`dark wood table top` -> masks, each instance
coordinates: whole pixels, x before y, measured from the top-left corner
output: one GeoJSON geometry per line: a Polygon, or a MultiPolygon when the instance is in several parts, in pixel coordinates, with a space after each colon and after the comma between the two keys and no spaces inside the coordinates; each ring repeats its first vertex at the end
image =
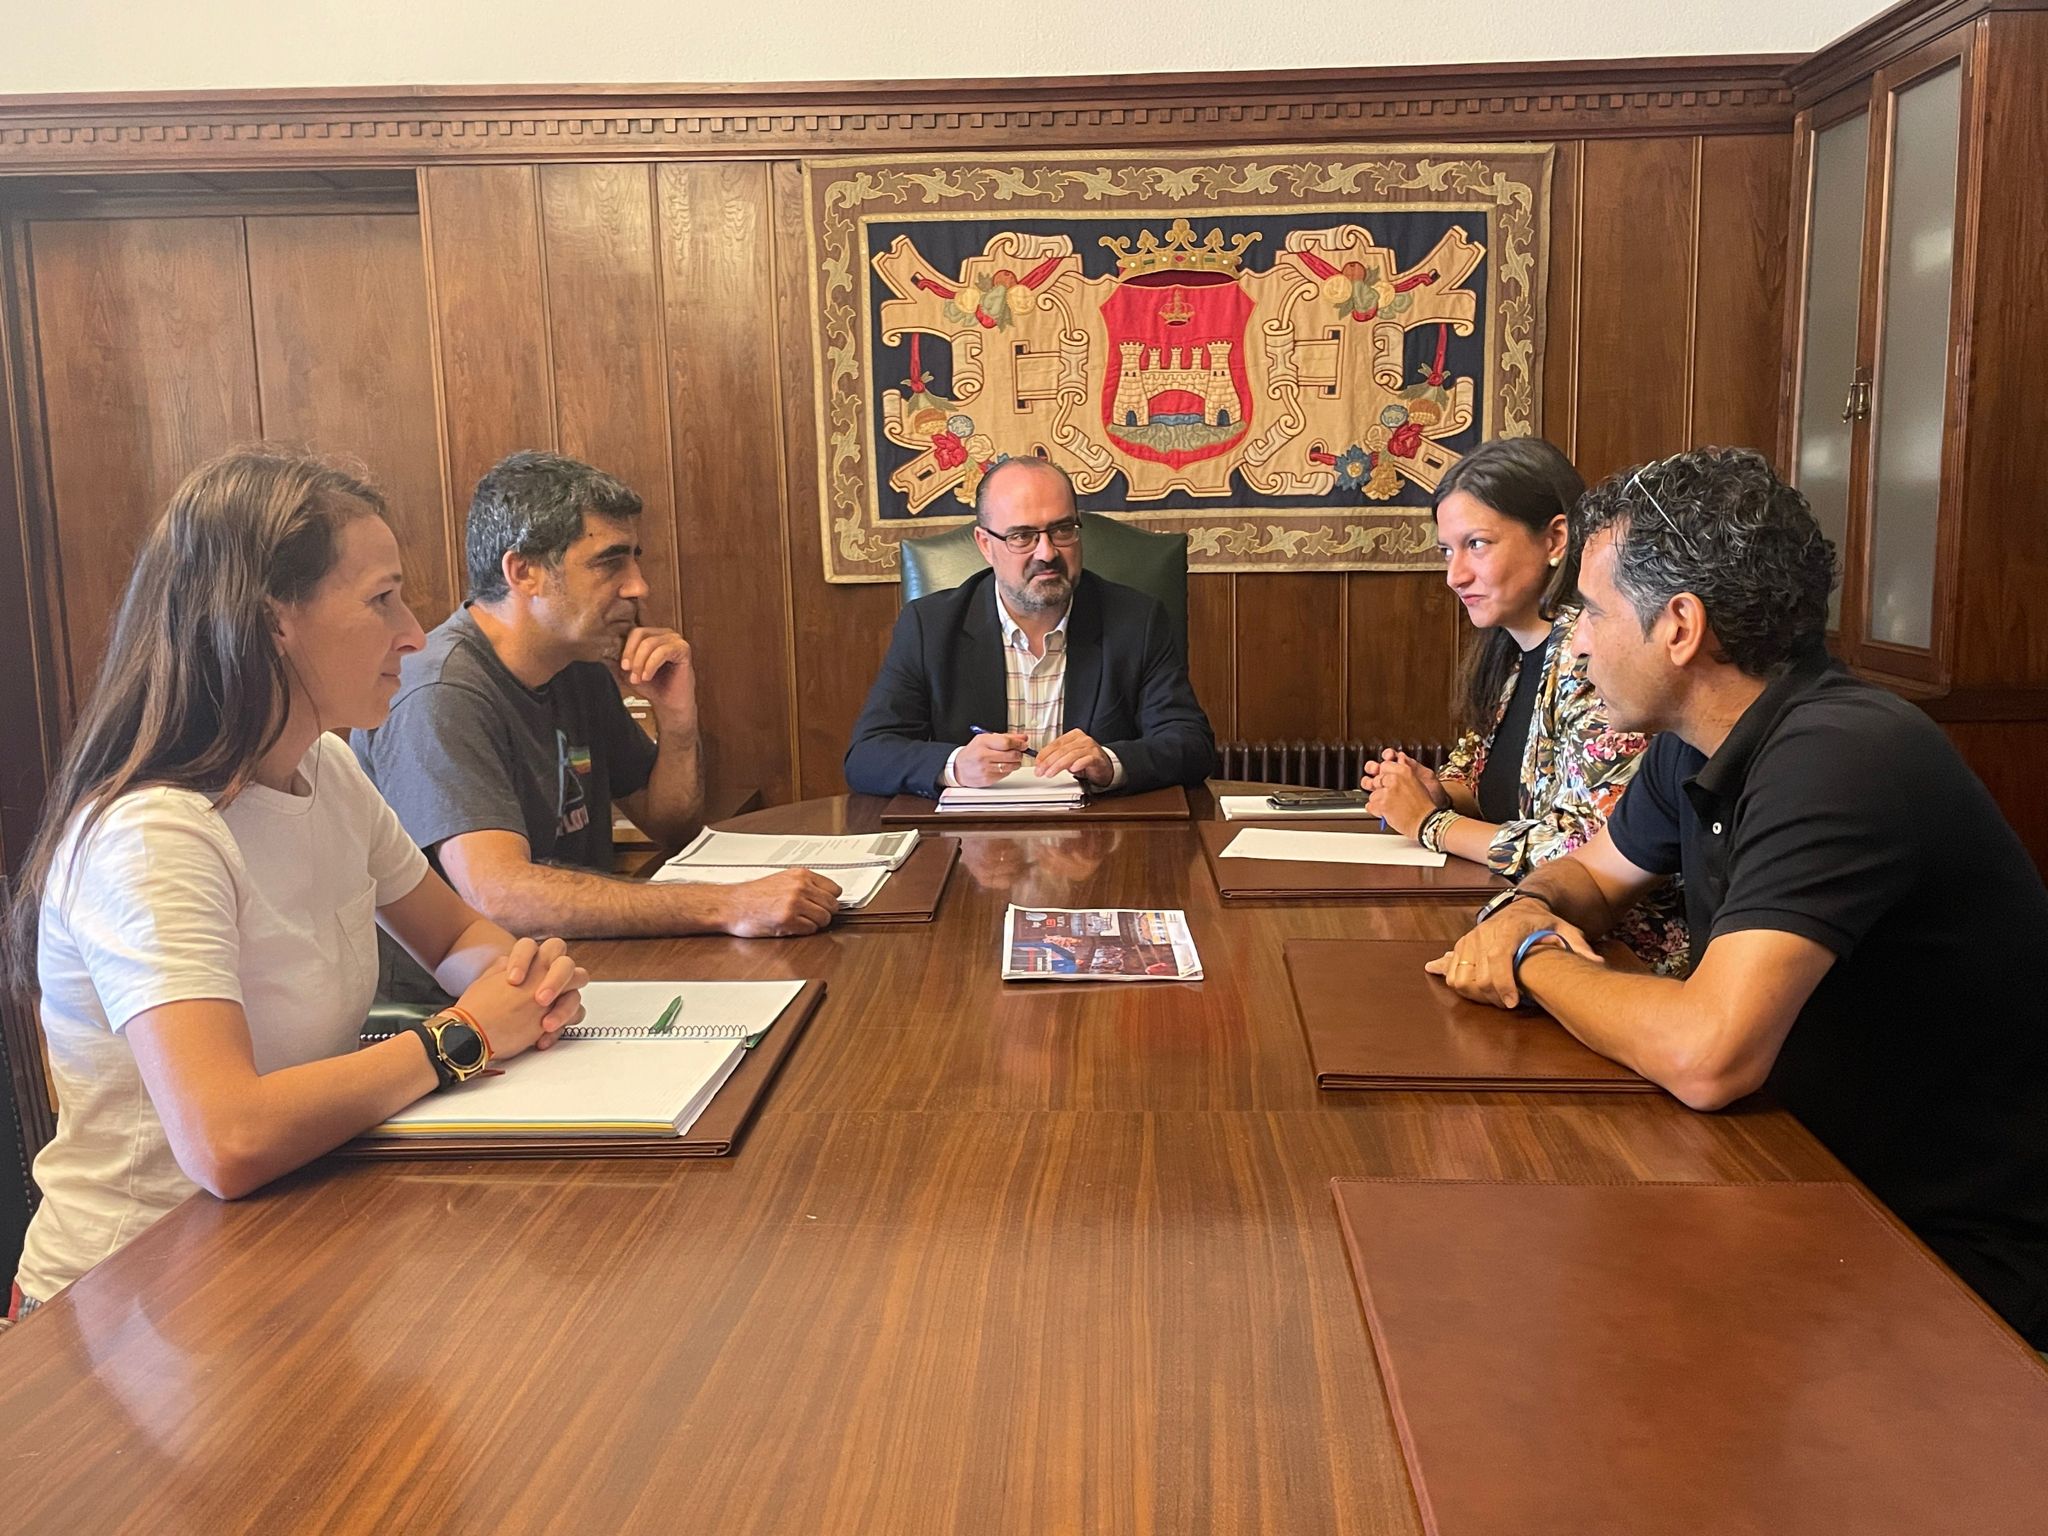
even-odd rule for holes
{"type": "MultiPolygon", "coordinates": [[[[1328,1180],[1337,1175],[1640,1180],[1842,1178],[1840,1167],[1788,1116],[1764,1107],[1697,1116],[1664,1096],[1319,1092],[1281,966],[1285,937],[1452,937],[1470,914],[1441,902],[1222,909],[1189,823],[971,830],[936,922],[772,942],[709,938],[581,946],[600,977],[826,977],[830,993],[738,1154],[726,1160],[319,1164],[235,1205],[197,1196],[0,1341],[0,1525],[12,1530],[788,1532],[1416,1532],[1419,1522],[1344,1254],[1328,1180]],[[1184,907],[1207,972],[1197,984],[1004,985],[998,978],[1000,916],[1006,903],[1184,907]]],[[[731,824],[756,830],[868,830],[880,801],[844,798],[756,813],[731,824]]]]}

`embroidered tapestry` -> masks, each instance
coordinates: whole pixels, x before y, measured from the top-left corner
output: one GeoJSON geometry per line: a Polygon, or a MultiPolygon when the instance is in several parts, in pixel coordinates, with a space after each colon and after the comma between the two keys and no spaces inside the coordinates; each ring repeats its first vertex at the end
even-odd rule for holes
{"type": "Polygon", "coordinates": [[[1428,496],[1463,451],[1492,436],[1536,432],[1551,147],[1354,145],[1221,151],[824,159],[804,163],[826,579],[839,583],[896,580],[897,540],[969,521],[980,476],[1007,456],[1044,455],[1072,475],[1082,507],[1188,535],[1194,571],[1423,569],[1436,565],[1428,496]]]}

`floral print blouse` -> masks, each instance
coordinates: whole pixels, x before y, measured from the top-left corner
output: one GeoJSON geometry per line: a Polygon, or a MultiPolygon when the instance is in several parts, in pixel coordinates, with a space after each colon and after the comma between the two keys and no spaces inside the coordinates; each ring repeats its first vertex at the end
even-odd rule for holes
{"type": "MultiPolygon", "coordinates": [[[[1633,775],[1649,738],[1608,728],[1605,708],[1572,644],[1580,610],[1562,609],[1544,646],[1542,677],[1531,716],[1519,780],[1518,816],[1500,826],[1490,845],[1487,863],[1502,876],[1518,881],[1534,867],[1589,842],[1603,826],[1633,775]]],[[[1688,965],[1682,894],[1675,881],[1627,913],[1612,934],[1660,972],[1683,975],[1688,965]]],[[[1505,682],[1486,735],[1467,730],[1456,743],[1438,777],[1444,784],[1463,782],[1475,794],[1493,740],[1517,681],[1512,673],[1505,682]]]]}

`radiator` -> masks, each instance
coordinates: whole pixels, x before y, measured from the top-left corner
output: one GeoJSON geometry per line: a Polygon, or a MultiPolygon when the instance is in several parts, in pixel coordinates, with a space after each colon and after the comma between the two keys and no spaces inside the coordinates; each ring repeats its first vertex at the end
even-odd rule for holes
{"type": "Polygon", "coordinates": [[[1229,741],[1218,743],[1219,767],[1217,775],[1220,779],[1335,789],[1357,788],[1365,761],[1377,759],[1384,748],[1393,747],[1432,768],[1440,768],[1448,755],[1448,746],[1440,742],[1330,742],[1288,741],[1229,741]]]}

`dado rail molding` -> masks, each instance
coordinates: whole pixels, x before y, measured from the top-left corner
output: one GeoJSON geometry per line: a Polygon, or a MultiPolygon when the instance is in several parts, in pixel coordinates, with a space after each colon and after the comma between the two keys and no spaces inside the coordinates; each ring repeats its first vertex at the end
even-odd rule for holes
{"type": "Polygon", "coordinates": [[[0,174],[408,166],[445,162],[787,157],[1010,145],[1097,147],[1404,137],[1494,139],[1758,132],[1786,129],[1793,115],[1792,55],[1729,58],[1478,65],[1438,68],[764,85],[390,88],[0,97],[0,174]]]}

